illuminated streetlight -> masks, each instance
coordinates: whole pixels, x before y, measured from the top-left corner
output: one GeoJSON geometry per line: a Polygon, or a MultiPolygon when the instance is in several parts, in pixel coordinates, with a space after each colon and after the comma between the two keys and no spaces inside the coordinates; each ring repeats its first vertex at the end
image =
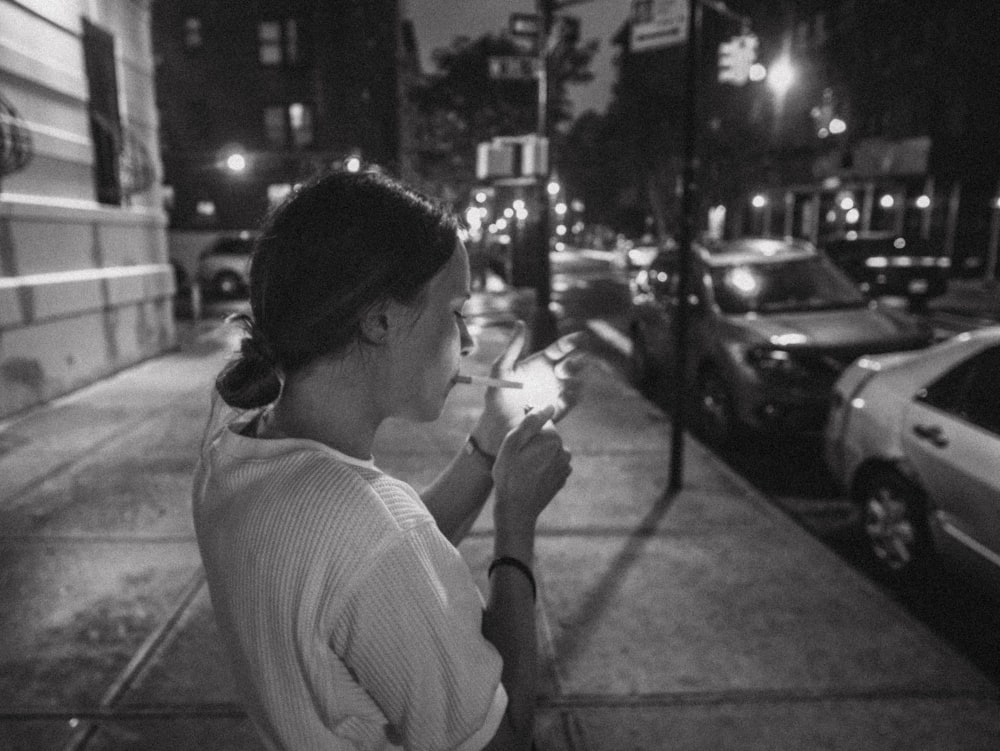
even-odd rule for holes
{"type": "Polygon", "coordinates": [[[929,207],[931,203],[930,197],[925,194],[916,198],[915,205],[921,209],[925,209],[929,207]]]}
{"type": "Polygon", "coordinates": [[[845,121],[838,117],[835,117],[830,120],[828,128],[830,133],[834,135],[838,135],[846,131],[846,125],[845,121]]]}
{"type": "Polygon", "coordinates": [[[768,85],[775,93],[779,98],[783,97],[794,82],[796,75],[794,67],[786,54],[782,54],[772,65],[767,75],[767,81],[768,85]]]}
{"type": "Polygon", "coordinates": [[[762,63],[754,63],[750,68],[748,76],[750,81],[755,82],[759,82],[763,80],[767,77],[767,69],[762,63]]]}
{"type": "Polygon", "coordinates": [[[554,210],[556,214],[561,216],[566,214],[568,209],[567,205],[563,202],[559,202],[554,206],[554,210]]]}
{"type": "Polygon", "coordinates": [[[487,195],[485,191],[479,191],[476,193],[475,200],[479,203],[484,203],[487,199],[487,195]]]}
{"type": "Polygon", "coordinates": [[[554,180],[547,183],[547,190],[548,194],[552,196],[556,196],[560,192],[561,188],[560,184],[554,180]]]}
{"type": "Polygon", "coordinates": [[[246,157],[240,152],[234,152],[227,157],[225,161],[226,166],[231,172],[240,173],[246,169],[247,165],[246,157]]]}
{"type": "Polygon", "coordinates": [[[751,201],[753,208],[763,208],[767,203],[767,199],[763,194],[757,194],[752,197],[751,201]]]}
{"type": "Polygon", "coordinates": [[[889,209],[893,207],[895,202],[894,197],[890,194],[885,194],[880,197],[879,203],[880,207],[885,209],[889,209]]]}
{"type": "Polygon", "coordinates": [[[348,172],[356,173],[356,172],[360,171],[361,165],[361,160],[356,156],[350,156],[345,162],[345,167],[348,172]]]}

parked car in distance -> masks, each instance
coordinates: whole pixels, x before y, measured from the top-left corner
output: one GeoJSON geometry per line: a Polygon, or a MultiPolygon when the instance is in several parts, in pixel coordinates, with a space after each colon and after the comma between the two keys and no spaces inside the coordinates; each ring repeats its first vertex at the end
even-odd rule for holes
{"type": "Polygon", "coordinates": [[[233,298],[245,295],[249,287],[249,263],[256,236],[249,232],[242,232],[237,234],[222,236],[216,239],[200,254],[198,264],[198,276],[199,282],[207,295],[222,298],[233,298]]]}
{"type": "Polygon", "coordinates": [[[936,559],[970,565],[1000,583],[1000,506],[1000,325],[964,333],[919,352],[863,357],[851,365],[836,382],[824,438],[826,463],[835,478],[860,508],[863,531],[873,559],[885,575],[900,582],[925,574],[936,559]]]}
{"type": "MultiPolygon", "coordinates": [[[[904,311],[887,308],[868,300],[851,281],[809,242],[769,238],[743,239],[692,244],[691,294],[689,298],[685,384],[692,392],[686,401],[695,411],[693,417],[708,440],[724,444],[743,431],[820,435],[825,422],[830,389],[843,368],[862,354],[923,348],[932,342],[931,327],[904,311]]],[[[663,251],[634,278],[629,332],[633,344],[631,365],[634,379],[644,385],[660,385],[673,375],[676,361],[675,330],[678,308],[679,252],[663,251]]]]}
{"type": "Polygon", "coordinates": [[[944,255],[927,240],[920,238],[909,238],[889,232],[860,232],[853,231],[841,236],[827,239],[819,245],[832,261],[854,279],[865,293],[873,297],[884,296],[905,297],[912,309],[923,310],[928,300],[945,293],[950,272],[950,259],[944,255]]]}

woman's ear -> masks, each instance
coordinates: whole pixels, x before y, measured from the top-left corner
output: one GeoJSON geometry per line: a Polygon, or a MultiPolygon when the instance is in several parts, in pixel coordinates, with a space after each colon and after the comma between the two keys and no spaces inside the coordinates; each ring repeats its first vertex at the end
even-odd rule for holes
{"type": "Polygon", "coordinates": [[[364,339],[370,343],[380,345],[385,344],[388,339],[390,324],[390,319],[389,312],[385,304],[374,306],[367,311],[363,317],[361,323],[361,329],[364,339]]]}

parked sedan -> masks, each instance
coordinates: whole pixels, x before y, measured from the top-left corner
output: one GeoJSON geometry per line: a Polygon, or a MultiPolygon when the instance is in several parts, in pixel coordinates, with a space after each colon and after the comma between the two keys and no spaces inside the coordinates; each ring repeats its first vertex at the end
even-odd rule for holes
{"type": "MultiPolygon", "coordinates": [[[[687,337],[686,380],[697,419],[707,439],[724,445],[743,430],[820,434],[826,418],[830,389],[843,368],[862,354],[925,348],[932,340],[930,327],[905,312],[884,308],[864,297],[851,280],[808,242],[765,238],[746,238],[694,245],[687,337]]],[[[678,309],[678,252],[664,251],[635,278],[629,330],[633,345],[632,366],[635,379],[642,383],[668,386],[676,365],[675,328],[678,309]]]]}
{"type": "Polygon", "coordinates": [[[199,255],[198,272],[199,282],[210,296],[225,298],[233,298],[246,294],[249,286],[249,264],[255,240],[254,234],[247,232],[242,232],[238,234],[225,235],[216,239],[199,255]]]}
{"type": "Polygon", "coordinates": [[[876,564],[891,578],[907,580],[925,572],[936,550],[950,559],[981,566],[1000,574],[1000,330],[999,326],[959,335],[919,353],[863,357],[849,367],[835,385],[825,437],[825,459],[834,476],[860,507],[866,540],[876,564]]]}

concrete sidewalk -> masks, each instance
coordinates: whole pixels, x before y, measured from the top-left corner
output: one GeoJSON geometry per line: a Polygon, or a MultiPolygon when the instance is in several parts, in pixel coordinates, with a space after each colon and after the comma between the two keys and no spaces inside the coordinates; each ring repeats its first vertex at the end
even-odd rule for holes
{"type": "MultiPolygon", "coordinates": [[[[766,501],[694,439],[685,442],[685,488],[667,496],[670,425],[665,415],[634,391],[615,369],[596,357],[587,372],[585,399],[560,426],[574,457],[574,474],[541,520],[537,559],[543,676],[537,740],[544,751],[860,749],[995,749],[1000,747],[1000,697],[995,686],[899,606],[766,501]]],[[[237,702],[213,621],[190,521],[190,479],[211,381],[232,345],[231,334],[204,323],[193,327],[183,348],[0,425],[0,657],[0,749],[260,749],[237,702]]],[[[378,465],[421,488],[459,448],[478,411],[479,390],[455,389],[443,418],[429,427],[394,421],[381,432],[376,450],[378,465]]],[[[509,298],[476,296],[479,347],[468,370],[484,372],[504,344],[513,314],[509,298]]],[[[461,548],[483,585],[490,548],[490,514],[485,512],[461,548]]]]}

